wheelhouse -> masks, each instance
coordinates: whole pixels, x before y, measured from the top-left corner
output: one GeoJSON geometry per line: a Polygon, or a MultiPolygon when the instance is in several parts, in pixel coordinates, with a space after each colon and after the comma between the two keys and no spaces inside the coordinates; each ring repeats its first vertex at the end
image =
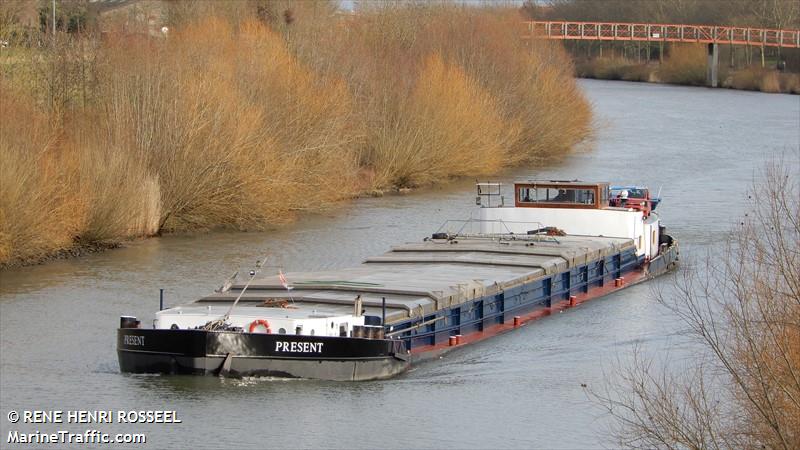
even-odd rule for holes
{"type": "Polygon", "coordinates": [[[515,207],[543,208],[601,209],[609,205],[609,184],[572,181],[535,181],[515,183],[515,207]]]}

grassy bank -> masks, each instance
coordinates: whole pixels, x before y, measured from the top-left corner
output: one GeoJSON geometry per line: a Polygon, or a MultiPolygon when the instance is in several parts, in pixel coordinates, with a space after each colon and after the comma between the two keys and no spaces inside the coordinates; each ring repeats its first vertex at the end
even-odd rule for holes
{"type": "MultiPolygon", "coordinates": [[[[608,57],[582,58],[575,61],[576,75],[583,78],[652,82],[696,86],[706,86],[707,57],[705,45],[673,44],[670,54],[665,58],[663,64],[656,61],[645,63],[622,57],[608,57]]],[[[800,94],[800,73],[786,73],[754,66],[732,69],[724,64],[720,64],[719,82],[721,87],[726,88],[778,93],[800,94]]]]}
{"type": "MultiPolygon", "coordinates": [[[[247,1],[203,3],[206,8],[184,8],[176,3],[168,38],[116,32],[104,36],[60,34],[46,46],[17,47],[0,52],[0,106],[4,117],[0,132],[0,267],[36,262],[76,247],[106,244],[168,232],[226,227],[249,230],[292,220],[299,211],[318,211],[369,190],[425,186],[455,177],[488,175],[510,165],[539,163],[563,155],[590,132],[590,108],[573,81],[569,57],[557,46],[526,47],[520,39],[520,16],[514,9],[431,6],[375,9],[350,18],[336,15],[327,3],[299,2],[266,11],[247,1]]],[[[274,1],[272,9],[287,5],[274,1]]]]}

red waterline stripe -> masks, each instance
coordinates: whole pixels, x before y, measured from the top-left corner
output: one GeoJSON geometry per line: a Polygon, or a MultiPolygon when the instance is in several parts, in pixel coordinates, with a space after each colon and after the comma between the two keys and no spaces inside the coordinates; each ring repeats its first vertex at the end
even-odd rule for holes
{"type": "MultiPolygon", "coordinates": [[[[588,293],[572,294],[576,297],[575,306],[587,301],[604,296],[608,294],[625,288],[645,280],[647,277],[643,269],[625,273],[624,285],[617,287],[613,281],[607,282],[602,286],[596,286],[590,289],[588,293]]],[[[482,330],[461,336],[461,345],[480,341],[514,329],[513,320],[506,323],[491,325],[482,330]]],[[[543,308],[525,315],[520,315],[522,326],[526,323],[567,309],[571,307],[568,299],[551,304],[550,308],[543,308]]],[[[447,341],[442,343],[412,348],[411,354],[420,354],[432,351],[439,351],[453,347],[447,341]]]]}

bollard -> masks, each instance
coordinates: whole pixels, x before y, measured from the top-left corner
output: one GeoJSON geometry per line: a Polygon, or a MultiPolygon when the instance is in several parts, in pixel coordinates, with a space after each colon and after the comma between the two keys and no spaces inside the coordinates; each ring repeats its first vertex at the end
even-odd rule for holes
{"type": "Polygon", "coordinates": [[[575,306],[576,304],[577,297],[573,295],[569,297],[569,306],[575,306]]]}
{"type": "Polygon", "coordinates": [[[384,331],[386,328],[386,298],[382,296],[382,306],[381,325],[384,331]]]}
{"type": "Polygon", "coordinates": [[[622,279],[620,278],[616,278],[615,281],[615,287],[621,287],[622,285],[622,279]]]}
{"type": "Polygon", "coordinates": [[[462,335],[459,334],[455,336],[456,340],[456,345],[461,345],[462,341],[462,335]]]}
{"type": "Polygon", "coordinates": [[[521,324],[521,317],[519,316],[514,316],[513,322],[514,326],[515,327],[519,327],[521,324]]]}
{"type": "Polygon", "coordinates": [[[449,346],[453,346],[457,345],[457,340],[456,336],[450,336],[449,339],[449,346]]]}
{"type": "Polygon", "coordinates": [[[708,43],[707,73],[706,78],[707,86],[715,88],[718,86],[719,58],[719,51],[717,43],[708,43]]]}

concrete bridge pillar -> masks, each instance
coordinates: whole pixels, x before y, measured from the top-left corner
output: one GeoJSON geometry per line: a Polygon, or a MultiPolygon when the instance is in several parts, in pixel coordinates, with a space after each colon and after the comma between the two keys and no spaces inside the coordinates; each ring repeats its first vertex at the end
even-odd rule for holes
{"type": "Polygon", "coordinates": [[[707,75],[707,85],[711,87],[717,87],[718,85],[719,52],[718,44],[714,43],[709,43],[708,46],[707,75]]]}

